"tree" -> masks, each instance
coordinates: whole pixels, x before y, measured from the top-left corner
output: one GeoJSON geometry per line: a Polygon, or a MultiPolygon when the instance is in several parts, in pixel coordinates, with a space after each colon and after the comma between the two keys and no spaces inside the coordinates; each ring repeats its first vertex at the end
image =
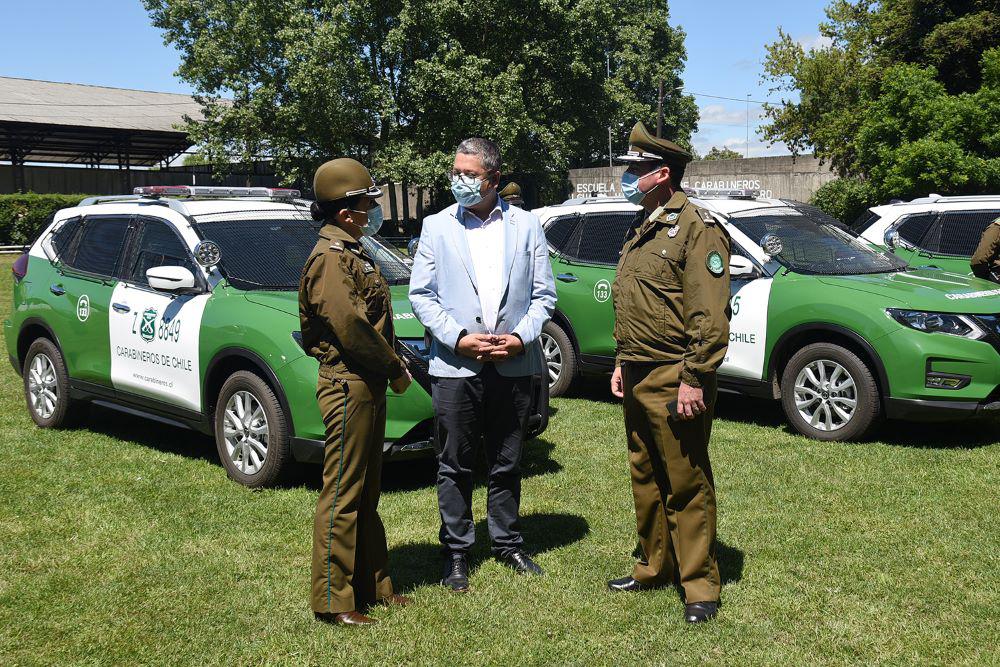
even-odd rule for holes
{"type": "Polygon", "coordinates": [[[143,0],[153,22],[181,52],[180,76],[194,87],[208,122],[188,124],[193,139],[213,155],[227,155],[226,162],[246,162],[269,156],[280,175],[306,180],[318,163],[337,155],[353,155],[372,167],[377,178],[428,185],[443,184],[455,145],[467,135],[485,135],[499,142],[508,171],[549,171],[587,165],[606,158],[609,124],[622,149],[628,129],[637,119],[655,121],[657,82],[662,79],[671,91],[665,101],[666,132],[685,143],[698,122],[694,99],[675,92],[686,55],[683,30],[670,27],[664,0],[638,0],[626,6],[611,0],[275,0],[143,0]]]}
{"type": "Polygon", "coordinates": [[[799,101],[784,99],[780,105],[768,105],[764,111],[770,121],[763,134],[771,142],[783,141],[796,153],[812,148],[821,159],[829,160],[845,182],[830,187],[820,200],[848,202],[839,208],[857,208],[861,197],[871,197],[869,205],[881,200],[935,192],[957,194],[1000,188],[998,177],[1000,146],[996,129],[1000,119],[1000,51],[982,49],[1000,43],[1000,0],[835,0],[827,9],[828,20],[819,29],[833,44],[807,52],[780,29],[778,41],[769,45],[764,74],[773,84],[772,92],[798,93],[799,101]]]}
{"type": "Polygon", "coordinates": [[[721,148],[713,147],[710,150],[702,159],[707,160],[720,160],[743,159],[744,155],[731,149],[725,147],[721,148]]]}

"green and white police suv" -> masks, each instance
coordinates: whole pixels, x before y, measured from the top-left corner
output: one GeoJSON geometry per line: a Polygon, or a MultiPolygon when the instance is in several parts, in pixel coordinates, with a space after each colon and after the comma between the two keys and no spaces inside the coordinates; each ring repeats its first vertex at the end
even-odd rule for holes
{"type": "MultiPolygon", "coordinates": [[[[719,374],[721,388],[780,400],[791,425],[802,434],[826,441],[861,437],[880,415],[901,419],[944,420],[996,414],[1000,406],[1000,288],[975,278],[934,268],[911,268],[902,259],[867,242],[816,208],[790,201],[756,197],[752,192],[704,193],[692,200],[712,213],[732,236],[732,318],[729,350],[719,374]]],[[[535,211],[545,224],[558,291],[557,313],[545,330],[543,340],[553,395],[562,394],[579,373],[610,372],[614,360],[613,315],[610,290],[624,235],[642,219],[641,209],[620,198],[576,199],[535,211]]]]}
{"type": "MultiPolygon", "coordinates": [[[[272,484],[289,461],[321,462],[325,431],[315,396],[318,362],[304,353],[300,343],[297,292],[301,270],[319,231],[298,191],[257,188],[156,187],[136,188],[136,195],[91,199],[56,214],[52,223],[13,267],[13,314],[3,325],[10,363],[22,374],[29,413],[40,427],[59,427],[74,417],[85,403],[92,402],[213,434],[221,461],[232,478],[251,487],[272,484]]],[[[391,458],[431,451],[432,415],[424,329],[411,313],[406,291],[410,269],[398,254],[376,238],[364,238],[364,243],[390,284],[399,349],[416,380],[403,395],[388,395],[385,451],[391,458]]],[[[539,434],[547,424],[547,384],[538,377],[529,433],[539,434]]]]}

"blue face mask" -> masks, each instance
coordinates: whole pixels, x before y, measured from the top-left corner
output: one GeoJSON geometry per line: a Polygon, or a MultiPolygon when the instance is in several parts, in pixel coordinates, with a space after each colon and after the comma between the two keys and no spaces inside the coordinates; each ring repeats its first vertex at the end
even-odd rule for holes
{"type": "Polygon", "coordinates": [[[355,213],[367,213],[367,222],[362,228],[362,236],[372,236],[378,233],[382,225],[384,218],[383,210],[379,204],[375,204],[366,211],[358,211],[351,209],[355,213]]]}
{"type": "Polygon", "coordinates": [[[645,195],[638,187],[639,176],[626,171],[622,176],[621,185],[621,190],[624,197],[631,203],[636,205],[640,204],[645,195]]]}
{"type": "Polygon", "coordinates": [[[474,177],[463,175],[453,176],[451,180],[451,189],[454,197],[457,202],[464,207],[470,207],[479,204],[483,199],[481,192],[481,180],[474,177]]]}

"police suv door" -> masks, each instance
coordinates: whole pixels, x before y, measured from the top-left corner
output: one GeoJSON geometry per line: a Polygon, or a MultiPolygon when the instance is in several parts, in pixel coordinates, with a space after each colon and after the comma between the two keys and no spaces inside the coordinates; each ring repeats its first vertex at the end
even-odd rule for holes
{"type": "Polygon", "coordinates": [[[200,269],[194,261],[188,245],[171,223],[158,218],[139,217],[139,225],[123,271],[123,279],[116,287],[112,296],[110,313],[111,375],[115,389],[128,394],[151,398],[168,405],[201,412],[201,376],[199,354],[201,320],[209,295],[200,269]],[[202,288],[183,293],[156,290],[149,286],[146,271],[159,266],[179,266],[190,270],[202,288]]]}
{"type": "Polygon", "coordinates": [[[731,278],[731,312],[729,344],[726,356],[719,370],[720,375],[736,378],[755,380],[763,380],[767,332],[768,310],[772,279],[762,271],[766,258],[759,247],[731,225],[725,224],[732,240],[731,255],[748,258],[754,264],[755,272],[747,276],[731,278]]]}

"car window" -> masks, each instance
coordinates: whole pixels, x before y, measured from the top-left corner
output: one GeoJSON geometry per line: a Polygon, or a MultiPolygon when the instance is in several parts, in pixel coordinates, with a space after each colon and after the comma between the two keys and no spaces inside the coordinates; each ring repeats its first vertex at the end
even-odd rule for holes
{"type": "Polygon", "coordinates": [[[866,210],[853,221],[850,226],[857,234],[862,234],[881,219],[880,215],[869,210],[866,210]]]}
{"type": "Polygon", "coordinates": [[[940,234],[935,251],[947,255],[972,256],[986,228],[1000,216],[1000,210],[981,210],[977,211],[948,212],[941,215],[940,234]]]}
{"type": "Polygon", "coordinates": [[[147,219],[143,223],[126,275],[127,279],[131,282],[142,285],[149,284],[145,271],[160,266],[181,266],[196,274],[196,268],[186,246],[171,227],[162,221],[147,219]]]}
{"type": "Polygon", "coordinates": [[[129,217],[87,217],[83,224],[83,230],[73,258],[67,265],[78,270],[104,276],[113,276],[120,258],[129,224],[129,217]]]}
{"type": "Polygon", "coordinates": [[[914,246],[921,248],[926,247],[923,243],[925,236],[937,217],[936,212],[911,215],[904,218],[897,228],[900,238],[914,246]]]}
{"type": "Polygon", "coordinates": [[[52,237],[51,244],[59,260],[67,264],[71,262],[73,257],[72,253],[73,243],[80,228],[81,217],[74,217],[63,222],[55,232],[52,237]]]}
{"type": "Polygon", "coordinates": [[[581,218],[581,216],[575,214],[557,218],[549,223],[545,229],[546,238],[550,246],[560,252],[564,247],[581,218]]]}
{"type": "Polygon", "coordinates": [[[642,211],[619,211],[615,212],[590,213],[585,215],[562,252],[569,258],[588,263],[611,265],[616,265],[620,257],[620,253],[628,233],[638,225],[643,219],[642,211]]]}
{"type": "Polygon", "coordinates": [[[790,269],[799,273],[827,275],[858,275],[903,270],[907,264],[889,252],[882,252],[847,229],[843,224],[814,207],[790,202],[788,206],[759,208],[733,213],[729,222],[750,239],[759,239],[758,243],[773,242],[782,248],[773,258],[790,269]]]}

